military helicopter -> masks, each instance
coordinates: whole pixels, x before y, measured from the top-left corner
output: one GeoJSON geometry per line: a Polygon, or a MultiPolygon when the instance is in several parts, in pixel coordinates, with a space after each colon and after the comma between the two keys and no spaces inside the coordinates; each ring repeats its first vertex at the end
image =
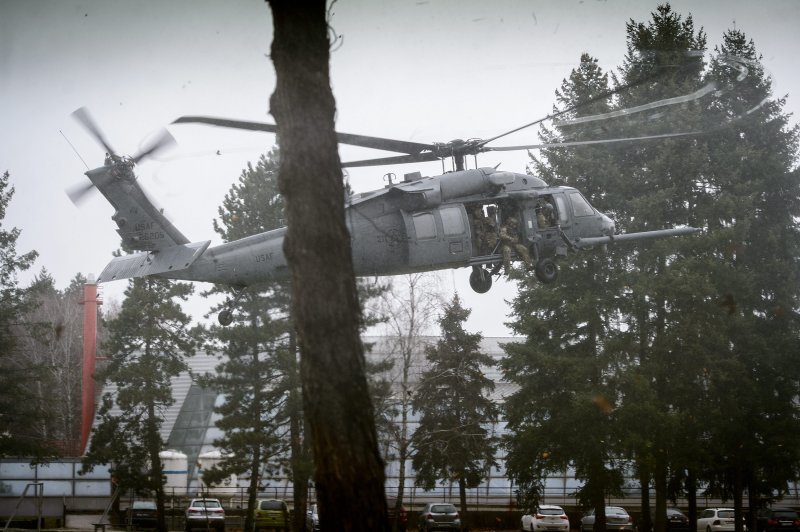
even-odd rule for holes
{"type": "MultiPolygon", "coordinates": [[[[684,227],[617,235],[614,222],[587,201],[577,188],[549,185],[536,176],[488,168],[465,169],[465,157],[492,150],[531,149],[538,145],[491,148],[486,145],[499,137],[427,144],[337,132],[339,143],[396,152],[404,155],[346,162],[342,168],[453,159],[455,171],[424,177],[420,172],[408,173],[401,182],[390,182],[382,189],[351,195],[346,206],[346,220],[352,239],[353,266],[357,276],[379,276],[457,268],[470,268],[469,282],[474,292],[488,293],[493,279],[509,261],[525,260],[542,283],[553,283],[558,275],[556,260],[570,253],[615,242],[639,240],[697,233],[698,228],[684,227]]],[[[282,249],[285,227],[214,246],[210,240],[192,242],[180,232],[148,198],[132,170],[138,162],[175,142],[167,132],[134,157],[116,155],[84,107],[72,114],[108,152],[103,166],[85,172],[91,183],[68,193],[76,204],[90,189],[97,188],[114,207],[113,219],[125,248],[139,252],[114,258],[99,275],[98,282],[152,275],[165,278],[230,285],[238,290],[290,276],[282,249]]],[[[202,116],[182,116],[173,124],[192,123],[276,133],[276,125],[202,116]]],[[[234,299],[217,317],[222,326],[231,324],[234,299]]]]}

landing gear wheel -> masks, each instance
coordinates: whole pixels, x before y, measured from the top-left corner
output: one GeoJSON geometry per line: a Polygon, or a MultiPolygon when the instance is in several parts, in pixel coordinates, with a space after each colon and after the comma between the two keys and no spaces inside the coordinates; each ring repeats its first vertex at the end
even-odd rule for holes
{"type": "Polygon", "coordinates": [[[538,280],[543,283],[548,284],[556,281],[558,277],[558,270],[557,266],[553,260],[548,258],[545,258],[538,261],[535,266],[535,274],[538,280]]]}
{"type": "Polygon", "coordinates": [[[233,320],[233,315],[231,309],[226,309],[221,311],[218,315],[218,320],[219,324],[223,326],[227,326],[231,324],[233,320]]]}
{"type": "Polygon", "coordinates": [[[477,293],[482,294],[488,292],[492,285],[492,278],[490,273],[482,267],[474,266],[469,278],[471,288],[477,293]]]}

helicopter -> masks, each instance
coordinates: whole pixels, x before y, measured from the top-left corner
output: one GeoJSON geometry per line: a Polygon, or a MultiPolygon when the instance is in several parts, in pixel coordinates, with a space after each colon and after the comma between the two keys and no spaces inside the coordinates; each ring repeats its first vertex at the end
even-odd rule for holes
{"type": "MultiPolygon", "coordinates": [[[[426,177],[419,172],[406,173],[402,181],[390,182],[382,188],[348,196],[344,213],[351,238],[354,270],[357,276],[383,276],[457,268],[470,268],[469,284],[476,293],[488,293],[494,279],[509,262],[524,261],[542,283],[553,283],[558,277],[557,260],[572,253],[612,243],[692,234],[701,231],[691,226],[617,235],[614,220],[594,208],[578,189],[566,186],[550,186],[539,177],[491,168],[465,169],[465,157],[492,150],[529,149],[537,146],[491,147],[486,145],[502,135],[487,140],[473,139],[429,144],[336,132],[339,143],[396,152],[403,155],[342,163],[343,168],[432,161],[453,158],[454,171],[426,177]]],[[[116,210],[112,216],[124,247],[138,252],[114,258],[99,275],[97,283],[144,276],[229,285],[240,295],[245,288],[290,277],[282,247],[287,228],[281,228],[213,246],[210,240],[190,242],[149,199],[135,176],[134,165],[175,142],[167,131],[135,156],[117,156],[84,107],[72,114],[107,151],[104,165],[84,173],[91,183],[67,192],[75,204],[88,192],[96,187],[116,210]]],[[[172,124],[199,124],[276,133],[278,128],[273,124],[200,116],[183,116],[172,124]]],[[[232,323],[236,295],[217,316],[222,326],[232,323]]]]}

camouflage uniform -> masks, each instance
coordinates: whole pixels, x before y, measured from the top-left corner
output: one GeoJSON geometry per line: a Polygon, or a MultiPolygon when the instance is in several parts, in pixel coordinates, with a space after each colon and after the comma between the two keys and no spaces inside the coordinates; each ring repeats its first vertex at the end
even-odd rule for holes
{"type": "Polygon", "coordinates": [[[474,231],[474,238],[476,245],[477,254],[481,255],[485,254],[486,242],[486,235],[488,227],[488,222],[480,206],[475,206],[472,211],[472,215],[474,231]]]}
{"type": "Polygon", "coordinates": [[[486,224],[485,237],[487,250],[487,254],[491,254],[494,250],[497,244],[498,240],[498,235],[496,219],[493,217],[489,217],[485,219],[486,224]]]}
{"type": "Polygon", "coordinates": [[[504,272],[508,275],[511,265],[511,259],[512,251],[515,251],[526,264],[532,265],[532,263],[529,252],[526,246],[520,243],[518,235],[518,223],[515,217],[510,217],[501,228],[499,236],[501,243],[501,247],[504,266],[504,272]]]}

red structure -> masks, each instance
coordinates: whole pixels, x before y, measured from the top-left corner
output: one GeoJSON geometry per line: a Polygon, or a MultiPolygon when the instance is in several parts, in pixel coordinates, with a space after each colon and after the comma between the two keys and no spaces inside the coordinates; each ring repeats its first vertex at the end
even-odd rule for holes
{"type": "Polygon", "coordinates": [[[83,348],[82,397],[81,451],[85,453],[93,422],[95,406],[95,386],[94,375],[96,367],[97,353],[97,322],[98,308],[102,303],[102,299],[97,296],[97,286],[92,275],[88,281],[84,286],[84,295],[81,303],[84,307],[83,348]]]}

